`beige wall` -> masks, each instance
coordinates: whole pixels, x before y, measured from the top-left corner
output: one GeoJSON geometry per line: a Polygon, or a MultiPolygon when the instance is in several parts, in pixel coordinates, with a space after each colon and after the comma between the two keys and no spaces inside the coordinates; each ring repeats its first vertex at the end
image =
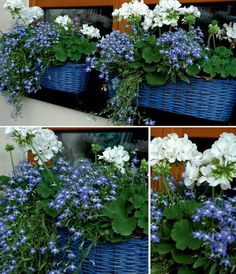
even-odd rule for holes
{"type": "MultiPolygon", "coordinates": [[[[7,139],[5,135],[5,128],[1,127],[0,130],[0,176],[3,175],[7,175],[12,169],[9,153],[5,151],[5,147],[7,143],[12,144],[14,144],[11,139],[7,139]]],[[[25,157],[24,153],[17,148],[13,151],[13,153],[15,165],[21,160],[25,158],[25,157]]]]}

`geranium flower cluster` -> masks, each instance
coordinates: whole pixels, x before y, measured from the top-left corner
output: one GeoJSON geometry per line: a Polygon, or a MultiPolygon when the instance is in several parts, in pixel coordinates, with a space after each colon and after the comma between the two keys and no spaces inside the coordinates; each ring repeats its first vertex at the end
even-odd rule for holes
{"type": "Polygon", "coordinates": [[[191,28],[190,32],[180,28],[174,32],[165,32],[161,37],[157,38],[157,46],[160,47],[160,53],[165,56],[167,65],[169,64],[170,69],[178,71],[196,63],[202,56],[203,42],[203,35],[202,31],[198,28],[198,29],[191,28]]]}
{"type": "Polygon", "coordinates": [[[202,207],[198,209],[192,218],[193,222],[202,223],[210,223],[214,222],[214,225],[210,229],[207,225],[205,230],[204,228],[193,233],[194,237],[204,242],[210,249],[210,258],[219,261],[222,266],[230,269],[234,263],[229,255],[236,247],[236,218],[235,220],[236,212],[236,197],[226,197],[222,198],[217,196],[214,201],[210,200],[205,201],[202,207]]]}
{"type": "Polygon", "coordinates": [[[195,183],[199,185],[206,182],[212,187],[220,185],[221,189],[225,190],[231,188],[231,183],[236,176],[236,136],[231,133],[223,133],[220,137],[212,146],[212,148],[205,151],[200,159],[193,159],[187,164],[185,173],[183,174],[185,181],[186,186],[189,186],[195,183]]]}
{"type": "Polygon", "coordinates": [[[48,129],[36,128],[14,127],[8,127],[5,132],[8,137],[12,137],[19,146],[26,152],[31,151],[34,155],[34,159],[37,160],[40,165],[51,160],[57,154],[62,150],[62,143],[58,139],[54,132],[48,129]]]}
{"type": "Polygon", "coordinates": [[[170,134],[163,138],[159,137],[152,140],[150,144],[150,162],[151,166],[153,166],[160,163],[161,161],[166,160],[170,163],[172,164],[178,162],[185,162],[194,158],[198,159],[201,155],[201,154],[202,153],[198,152],[196,144],[194,144],[189,140],[187,135],[185,134],[183,138],[177,137],[179,136],[176,133],[170,134]]]}
{"type": "Polygon", "coordinates": [[[143,0],[134,0],[128,3],[124,3],[120,9],[116,9],[112,14],[119,22],[123,19],[127,20],[129,24],[130,23],[139,23],[143,20],[142,25],[144,30],[153,29],[157,27],[162,27],[165,25],[170,25],[173,27],[177,26],[181,15],[183,17],[183,22],[187,24],[192,24],[196,21],[194,20],[201,15],[197,7],[191,6],[187,8],[185,7],[182,8],[180,2],[176,0],[160,0],[158,5],[155,6],[154,10],[150,10],[148,6],[144,2],[143,0]]]}
{"type": "Polygon", "coordinates": [[[112,16],[117,18],[118,21],[121,21],[122,19],[127,20],[127,19],[132,21],[133,19],[134,21],[136,20],[140,21],[141,17],[146,15],[148,13],[149,9],[149,7],[145,4],[143,0],[132,0],[132,1],[128,3],[124,3],[121,8],[113,10],[112,16]]]}
{"type": "Polygon", "coordinates": [[[44,10],[37,6],[29,7],[28,8],[25,4],[25,0],[24,2],[21,0],[6,0],[6,1],[3,7],[9,10],[13,16],[17,18],[17,20],[21,21],[26,25],[32,24],[33,22],[38,21],[43,18],[44,14],[44,10]]]}
{"type": "Polygon", "coordinates": [[[130,39],[128,35],[120,32],[121,31],[113,31],[112,33],[105,36],[101,40],[97,45],[100,55],[99,61],[95,58],[86,58],[89,66],[88,71],[95,68],[99,66],[100,73],[99,78],[104,78],[107,82],[109,79],[109,77],[112,73],[112,69],[114,65],[119,66],[121,70],[128,62],[134,62],[134,46],[130,39]]]}

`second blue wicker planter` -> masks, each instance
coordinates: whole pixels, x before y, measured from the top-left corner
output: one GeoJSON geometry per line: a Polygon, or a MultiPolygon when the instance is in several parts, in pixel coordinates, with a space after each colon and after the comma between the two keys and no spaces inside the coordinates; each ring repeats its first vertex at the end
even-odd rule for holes
{"type": "MultiPolygon", "coordinates": [[[[140,106],[145,107],[149,107],[178,114],[187,115],[210,120],[222,122],[229,122],[236,100],[236,80],[214,80],[208,81],[201,79],[191,78],[189,84],[179,80],[176,84],[169,82],[162,86],[151,86],[145,83],[140,86],[139,101],[140,106]]],[[[109,88],[109,94],[111,98],[115,95],[115,91],[109,88]]]]}
{"type": "Polygon", "coordinates": [[[46,70],[41,80],[41,86],[45,88],[55,90],[68,92],[77,94],[83,92],[87,90],[88,82],[90,73],[86,71],[86,64],[66,64],[62,66],[50,67],[46,70]]]}
{"type": "MultiPolygon", "coordinates": [[[[148,238],[146,237],[143,239],[135,239],[135,238],[119,243],[99,243],[91,249],[88,255],[83,263],[80,274],[148,274],[148,238]]],[[[76,264],[77,268],[80,263],[81,259],[81,252],[79,248],[82,242],[78,241],[70,246],[70,250],[77,255],[76,264]]],[[[66,244],[68,237],[66,230],[64,230],[59,232],[61,236],[61,241],[60,245],[63,246],[66,244]]],[[[92,242],[85,242],[82,246],[85,251],[92,242]]],[[[63,258],[66,260],[66,254],[59,254],[57,261],[63,258]]],[[[68,273],[74,273],[72,272],[68,271],[68,273]]]]}

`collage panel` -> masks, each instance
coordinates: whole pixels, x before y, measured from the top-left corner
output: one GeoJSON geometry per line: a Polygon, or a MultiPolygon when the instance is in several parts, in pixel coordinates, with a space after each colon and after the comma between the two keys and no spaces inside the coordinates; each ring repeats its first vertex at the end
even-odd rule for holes
{"type": "Polygon", "coordinates": [[[236,128],[227,127],[223,128],[170,128],[151,128],[151,135],[150,150],[149,158],[151,170],[151,274],[172,274],[229,273],[233,273],[235,268],[236,229],[236,198],[235,194],[236,184],[236,128]]]}
{"type": "Polygon", "coordinates": [[[236,98],[236,40],[235,36],[236,20],[236,0],[159,0],[93,0],[83,1],[67,0],[1,0],[0,5],[0,95],[0,125],[5,126],[13,125],[64,126],[180,126],[184,125],[209,126],[228,126],[236,124],[235,106],[236,98]]]}
{"type": "Polygon", "coordinates": [[[230,274],[236,272],[236,48],[236,0],[46,0],[0,0],[0,274],[204,274],[230,274]]]}
{"type": "Polygon", "coordinates": [[[0,273],[96,273],[148,273],[148,128],[70,128],[8,127],[0,129],[0,155],[0,167],[1,171],[0,182],[0,273]]]}

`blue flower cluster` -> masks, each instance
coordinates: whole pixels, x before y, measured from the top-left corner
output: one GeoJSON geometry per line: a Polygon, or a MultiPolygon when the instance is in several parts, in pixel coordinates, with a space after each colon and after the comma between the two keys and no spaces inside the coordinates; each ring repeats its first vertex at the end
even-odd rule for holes
{"type": "MultiPolygon", "coordinates": [[[[77,216],[80,221],[84,222],[91,220],[97,216],[97,212],[104,207],[104,202],[115,200],[117,184],[113,182],[116,178],[115,174],[113,178],[109,178],[104,175],[104,166],[94,168],[90,162],[81,159],[78,169],[77,167],[68,174],[62,174],[58,177],[64,186],[57,194],[54,200],[48,205],[52,208],[61,212],[57,219],[57,226],[60,227],[72,217],[77,216]]],[[[82,236],[79,230],[74,230],[74,240],[78,240],[78,236],[82,236]]]]}
{"type": "Polygon", "coordinates": [[[109,79],[109,77],[112,73],[112,69],[113,71],[115,66],[117,74],[117,67],[125,67],[126,62],[134,62],[134,46],[127,34],[122,33],[119,31],[114,31],[104,37],[97,45],[100,55],[99,62],[95,57],[87,58],[88,66],[89,66],[88,70],[94,69],[96,66],[100,72],[99,78],[104,78],[107,82],[109,79]]]}
{"type": "Polygon", "coordinates": [[[158,243],[160,240],[158,233],[159,227],[158,228],[158,223],[162,220],[163,214],[159,207],[158,206],[159,194],[153,191],[151,193],[151,242],[154,243],[158,243]]]}
{"type": "Polygon", "coordinates": [[[35,188],[42,180],[40,172],[30,163],[22,161],[19,165],[7,184],[4,187],[5,196],[0,199],[1,208],[0,206],[0,262],[4,256],[4,264],[0,263],[0,272],[5,274],[12,273],[16,273],[17,263],[19,263],[15,260],[16,254],[21,254],[22,250],[32,255],[33,255],[33,250],[28,236],[30,223],[34,220],[29,218],[24,214],[23,208],[27,210],[26,203],[30,202],[30,198],[35,188]]]}
{"type": "Polygon", "coordinates": [[[159,48],[160,46],[160,53],[166,57],[168,66],[175,71],[177,71],[181,69],[185,69],[188,65],[196,64],[196,61],[201,58],[202,54],[203,44],[203,35],[202,31],[198,28],[187,31],[181,28],[174,32],[166,32],[159,38],[158,38],[156,43],[159,48]]]}
{"type": "Polygon", "coordinates": [[[232,198],[223,198],[218,197],[214,200],[216,201],[208,200],[204,202],[203,207],[199,208],[192,218],[194,222],[200,222],[205,224],[209,222],[213,222],[212,229],[204,231],[205,230],[194,231],[194,237],[202,241],[209,246],[210,250],[210,257],[214,260],[219,260],[221,265],[225,267],[229,268],[233,266],[232,257],[230,258],[228,254],[231,249],[231,251],[235,250],[236,246],[236,196],[232,198]]]}
{"type": "Polygon", "coordinates": [[[13,115],[16,116],[20,113],[21,107],[21,98],[26,94],[30,94],[34,93],[39,89],[40,77],[48,63],[48,59],[47,57],[51,47],[59,41],[59,34],[48,24],[42,24],[42,23],[35,26],[29,26],[27,27],[19,25],[14,26],[11,31],[3,35],[0,39],[0,91],[6,98],[7,103],[14,105],[15,109],[13,115]]]}

